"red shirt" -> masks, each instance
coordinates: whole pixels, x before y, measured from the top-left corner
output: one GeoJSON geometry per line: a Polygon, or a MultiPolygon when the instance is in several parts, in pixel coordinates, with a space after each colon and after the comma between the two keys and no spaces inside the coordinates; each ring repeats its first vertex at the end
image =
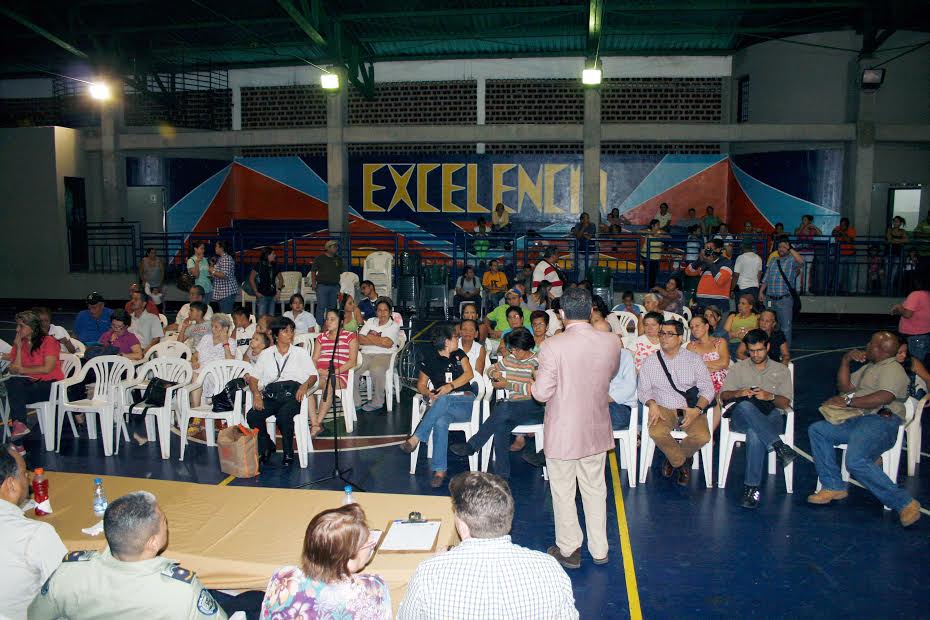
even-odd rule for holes
{"type": "Polygon", "coordinates": [[[51,372],[46,374],[30,374],[29,376],[42,381],[56,381],[63,380],[64,376],[59,357],[61,349],[60,342],[49,336],[45,336],[39,348],[35,352],[31,351],[31,344],[27,341],[22,342],[19,351],[15,347],[11,350],[12,362],[20,357],[22,366],[28,369],[42,366],[45,362],[45,357],[54,356],[57,361],[51,372]]]}

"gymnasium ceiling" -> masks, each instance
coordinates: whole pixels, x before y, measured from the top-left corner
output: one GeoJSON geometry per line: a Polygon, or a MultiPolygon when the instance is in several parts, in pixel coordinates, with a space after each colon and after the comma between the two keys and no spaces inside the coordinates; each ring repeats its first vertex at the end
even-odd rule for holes
{"type": "Polygon", "coordinates": [[[65,74],[118,73],[137,78],[195,70],[311,64],[344,66],[355,85],[364,86],[374,81],[372,62],[394,60],[567,56],[585,57],[627,55],[727,55],[756,43],[804,33],[851,29],[863,33],[865,51],[878,48],[896,29],[930,31],[930,3],[924,0],[520,0],[221,0],[0,0],[0,77],[48,76],[48,72],[65,74]]]}

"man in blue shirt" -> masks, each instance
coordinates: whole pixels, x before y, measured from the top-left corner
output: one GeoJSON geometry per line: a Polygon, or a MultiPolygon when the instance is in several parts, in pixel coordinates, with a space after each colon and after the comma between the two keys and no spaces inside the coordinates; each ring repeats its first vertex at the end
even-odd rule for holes
{"type": "Polygon", "coordinates": [[[99,293],[93,292],[86,297],[87,309],[82,311],[77,314],[74,325],[74,330],[79,340],[88,345],[97,343],[104,332],[110,328],[112,310],[104,306],[104,299],[99,293]]]}
{"type": "Polygon", "coordinates": [[[792,326],[794,301],[789,289],[796,288],[796,281],[804,264],[804,259],[792,246],[786,236],[778,240],[776,250],[777,254],[769,260],[763,280],[760,287],[760,301],[767,302],[767,306],[775,311],[779,327],[784,333],[790,347],[792,340],[792,326]]]}
{"type": "Polygon", "coordinates": [[[365,320],[376,316],[376,303],[379,299],[374,284],[369,280],[363,280],[360,285],[361,298],[358,303],[358,307],[365,320]]]}

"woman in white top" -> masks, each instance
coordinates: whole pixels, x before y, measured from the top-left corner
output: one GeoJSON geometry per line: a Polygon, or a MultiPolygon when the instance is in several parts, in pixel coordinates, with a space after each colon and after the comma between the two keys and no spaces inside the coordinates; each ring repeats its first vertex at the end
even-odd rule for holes
{"type": "MultiPolygon", "coordinates": [[[[200,369],[209,362],[225,359],[235,359],[236,345],[230,334],[233,325],[229,315],[218,313],[213,316],[210,321],[211,332],[200,339],[196,347],[192,361],[192,366],[195,371],[200,369]]],[[[221,386],[215,386],[205,382],[203,388],[191,391],[191,399],[195,406],[199,406],[202,399],[202,393],[205,389],[208,396],[212,396],[221,386]]]]}
{"type": "MultiPolygon", "coordinates": [[[[311,393],[317,384],[318,374],[309,352],[304,348],[292,345],[296,327],[291,319],[284,317],[276,317],[271,324],[271,331],[275,344],[260,354],[253,373],[249,373],[245,377],[253,397],[253,407],[247,414],[247,422],[251,428],[258,429],[259,447],[259,462],[265,465],[276,450],[275,440],[267,432],[266,419],[274,415],[282,438],[282,466],[289,466],[293,461],[295,431],[293,418],[300,413],[301,401],[311,393]]],[[[311,417],[316,411],[315,398],[307,398],[308,412],[311,417]]]]}
{"type": "Polygon", "coordinates": [[[477,340],[479,328],[477,321],[472,319],[463,319],[459,325],[459,329],[460,337],[458,341],[458,348],[465,352],[476,374],[483,374],[485,366],[486,357],[484,347],[477,340]]]}
{"type": "Polygon", "coordinates": [[[301,294],[296,293],[290,297],[290,310],[284,313],[283,316],[292,320],[295,325],[295,335],[319,331],[319,326],[314,316],[310,313],[304,310],[305,304],[304,299],[301,294]]]}
{"type": "Polygon", "coordinates": [[[362,374],[369,370],[372,384],[371,401],[361,408],[366,412],[372,412],[384,407],[386,374],[390,364],[391,356],[397,349],[400,331],[400,326],[392,319],[392,307],[389,299],[381,298],[376,305],[376,316],[366,321],[359,331],[358,340],[363,357],[362,362],[356,370],[356,388],[355,392],[356,406],[360,406],[359,380],[362,374]]]}

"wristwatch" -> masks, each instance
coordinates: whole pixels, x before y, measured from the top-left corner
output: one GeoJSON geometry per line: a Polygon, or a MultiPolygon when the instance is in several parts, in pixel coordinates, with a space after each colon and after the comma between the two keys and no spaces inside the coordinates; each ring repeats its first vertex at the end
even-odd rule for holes
{"type": "Polygon", "coordinates": [[[855,392],[851,392],[843,396],[846,407],[849,407],[854,397],[855,399],[855,392]]]}

